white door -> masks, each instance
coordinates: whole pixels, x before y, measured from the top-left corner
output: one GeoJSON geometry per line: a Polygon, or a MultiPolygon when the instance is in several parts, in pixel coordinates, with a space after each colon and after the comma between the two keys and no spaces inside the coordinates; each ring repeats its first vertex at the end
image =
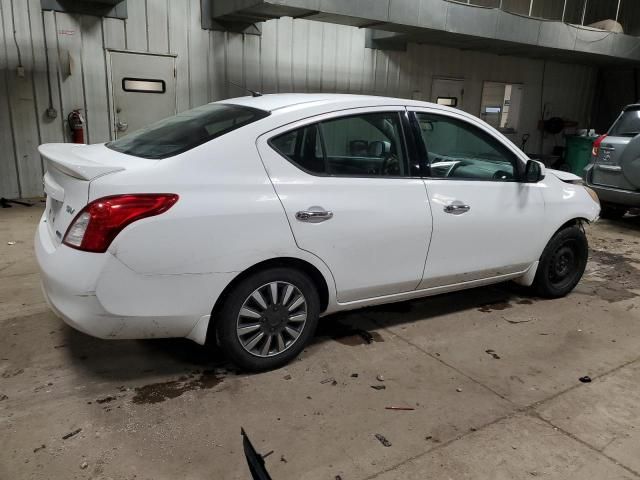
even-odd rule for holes
{"type": "Polygon", "coordinates": [[[421,280],[431,234],[431,219],[424,183],[410,165],[403,137],[402,121],[406,121],[406,112],[381,108],[353,110],[316,117],[284,127],[260,138],[258,144],[261,157],[285,210],[298,246],[314,254],[327,264],[335,279],[338,299],[341,303],[414,290],[421,280]]]}
{"type": "Polygon", "coordinates": [[[432,82],[431,101],[434,103],[462,109],[463,107],[464,95],[464,80],[462,79],[434,78],[432,82]]]}
{"type": "Polygon", "coordinates": [[[119,138],[164,118],[175,115],[176,111],[176,93],[175,60],[173,56],[110,51],[111,87],[113,98],[113,116],[115,137],[119,138]]]}
{"type": "Polygon", "coordinates": [[[540,184],[527,184],[519,181],[525,165],[511,148],[478,121],[473,123],[462,116],[434,110],[415,110],[414,127],[420,130],[417,136],[421,139],[428,158],[429,167],[426,185],[433,215],[433,233],[423,281],[419,288],[447,285],[521,272],[538,259],[542,239],[536,235],[544,219],[544,203],[540,184]]]}

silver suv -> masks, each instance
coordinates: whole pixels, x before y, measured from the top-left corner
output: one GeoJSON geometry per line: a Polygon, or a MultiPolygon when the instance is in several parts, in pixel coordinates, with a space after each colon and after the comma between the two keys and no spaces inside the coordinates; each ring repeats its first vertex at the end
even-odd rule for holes
{"type": "Polygon", "coordinates": [[[640,103],[625,107],[606,135],[602,135],[594,142],[591,161],[584,170],[584,179],[587,185],[596,191],[602,205],[602,210],[600,214],[603,218],[620,218],[631,208],[640,206],[640,103]]]}
{"type": "Polygon", "coordinates": [[[606,135],[602,135],[594,142],[591,161],[584,171],[583,176],[587,185],[597,192],[602,205],[601,216],[605,218],[620,218],[631,208],[640,206],[640,103],[626,106],[606,135]]]}

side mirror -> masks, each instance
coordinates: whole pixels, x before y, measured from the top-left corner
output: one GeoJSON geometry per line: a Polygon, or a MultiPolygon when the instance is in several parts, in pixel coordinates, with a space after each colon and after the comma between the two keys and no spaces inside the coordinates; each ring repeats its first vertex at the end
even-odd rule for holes
{"type": "Polygon", "coordinates": [[[524,177],[523,181],[526,183],[537,183],[542,180],[545,176],[545,169],[544,165],[540,162],[533,160],[528,160],[526,165],[524,177]]]}

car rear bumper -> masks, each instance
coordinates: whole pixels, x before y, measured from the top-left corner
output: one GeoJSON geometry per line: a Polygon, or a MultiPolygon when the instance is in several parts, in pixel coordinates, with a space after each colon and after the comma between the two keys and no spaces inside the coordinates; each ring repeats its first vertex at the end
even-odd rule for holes
{"type": "Polygon", "coordinates": [[[622,205],[630,207],[640,207],[640,192],[614,188],[614,187],[605,186],[592,183],[592,165],[590,165],[584,170],[583,179],[585,180],[585,184],[596,192],[601,202],[606,203],[622,205]]]}
{"type": "Polygon", "coordinates": [[[197,322],[209,315],[216,298],[214,293],[216,289],[208,280],[216,280],[221,291],[228,278],[186,275],[142,275],[132,271],[109,252],[103,254],[82,252],[63,245],[53,245],[44,216],[38,227],[35,238],[35,252],[40,271],[43,294],[51,309],[71,327],[89,335],[105,339],[134,339],[188,337],[203,344],[207,332],[200,327],[196,336],[193,332],[197,322]]]}

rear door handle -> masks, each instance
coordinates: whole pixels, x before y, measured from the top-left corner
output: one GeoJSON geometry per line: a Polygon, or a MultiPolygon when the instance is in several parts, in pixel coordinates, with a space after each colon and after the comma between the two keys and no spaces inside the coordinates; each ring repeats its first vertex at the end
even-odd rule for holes
{"type": "Polygon", "coordinates": [[[596,164],[597,168],[604,171],[618,172],[622,171],[622,167],[617,165],[610,165],[596,164]]]}
{"type": "Polygon", "coordinates": [[[461,204],[449,204],[451,205],[446,205],[444,208],[444,212],[447,213],[455,215],[459,215],[465,213],[469,211],[471,207],[469,205],[461,204]]]}
{"type": "Polygon", "coordinates": [[[321,207],[314,206],[309,208],[306,210],[298,211],[295,216],[297,220],[304,222],[311,223],[319,223],[333,218],[333,212],[328,211],[321,207]]]}

